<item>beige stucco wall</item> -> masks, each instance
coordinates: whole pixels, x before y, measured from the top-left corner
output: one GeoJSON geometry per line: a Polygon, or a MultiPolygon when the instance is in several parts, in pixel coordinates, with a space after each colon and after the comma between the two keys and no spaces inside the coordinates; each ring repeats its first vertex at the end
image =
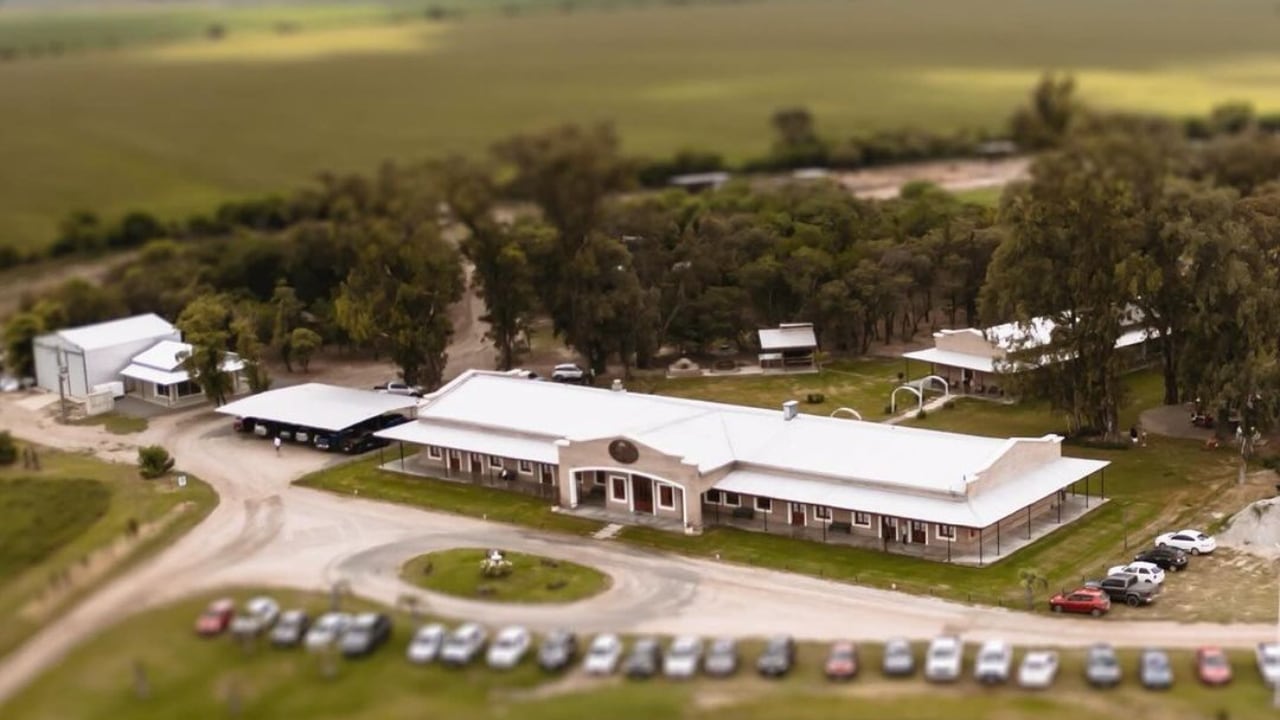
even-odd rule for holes
{"type": "MultiPolygon", "coordinates": [[[[966,493],[972,496],[988,491],[1010,481],[1026,475],[1040,467],[1060,459],[1061,455],[1061,438],[1057,436],[1047,436],[1043,438],[1019,438],[1012,441],[1001,456],[995,460],[989,468],[982,472],[978,479],[968,483],[966,493]]],[[[1045,489],[1046,494],[1053,492],[1053,489],[1045,489]]]]}
{"type": "MultiPolygon", "coordinates": [[[[701,476],[695,466],[684,462],[682,458],[669,455],[638,442],[632,441],[639,453],[638,459],[632,464],[623,464],[610,457],[608,445],[618,438],[608,437],[593,440],[563,443],[559,448],[559,466],[562,479],[559,485],[561,505],[570,506],[573,501],[574,472],[580,470],[599,470],[615,473],[634,473],[675,485],[687,496],[687,500],[678,497],[675,510],[663,509],[658,506],[659,489],[655,486],[653,490],[655,513],[661,517],[680,519],[686,505],[688,513],[686,521],[690,529],[699,530],[702,526],[701,495],[715,483],[716,476],[701,476]]],[[[610,489],[606,486],[606,507],[612,511],[629,512],[629,502],[613,501],[610,489]]]]}

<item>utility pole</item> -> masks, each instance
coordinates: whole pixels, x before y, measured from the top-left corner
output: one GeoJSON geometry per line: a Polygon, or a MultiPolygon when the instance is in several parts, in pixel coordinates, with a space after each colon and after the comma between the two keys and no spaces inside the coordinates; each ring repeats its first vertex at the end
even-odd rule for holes
{"type": "Polygon", "coordinates": [[[68,417],[68,412],[66,395],[67,391],[67,385],[69,381],[69,371],[66,360],[65,349],[59,346],[56,353],[58,367],[59,389],[61,421],[66,424],[68,417]]]}

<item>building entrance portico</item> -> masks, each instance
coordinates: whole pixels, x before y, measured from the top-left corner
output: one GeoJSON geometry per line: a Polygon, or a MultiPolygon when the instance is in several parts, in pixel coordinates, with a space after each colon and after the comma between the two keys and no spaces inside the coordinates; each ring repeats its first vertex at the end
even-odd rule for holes
{"type": "Polygon", "coordinates": [[[685,489],[678,484],[664,479],[619,468],[579,468],[570,472],[572,496],[578,506],[600,506],[608,512],[644,516],[653,516],[686,523],[688,518],[685,489]]]}

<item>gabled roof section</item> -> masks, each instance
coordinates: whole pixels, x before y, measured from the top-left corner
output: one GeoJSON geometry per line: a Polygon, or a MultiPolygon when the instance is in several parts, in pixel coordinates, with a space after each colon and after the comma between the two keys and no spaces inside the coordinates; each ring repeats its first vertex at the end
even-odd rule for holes
{"type": "Polygon", "coordinates": [[[131,363],[167,372],[177,371],[182,362],[181,357],[191,353],[192,347],[189,343],[164,340],[147,350],[134,357],[131,363]]]}
{"type": "Polygon", "coordinates": [[[152,313],[151,313],[90,325],[60,330],[53,334],[66,343],[84,350],[92,350],[151,339],[159,339],[179,333],[178,329],[167,321],[152,313]]]}

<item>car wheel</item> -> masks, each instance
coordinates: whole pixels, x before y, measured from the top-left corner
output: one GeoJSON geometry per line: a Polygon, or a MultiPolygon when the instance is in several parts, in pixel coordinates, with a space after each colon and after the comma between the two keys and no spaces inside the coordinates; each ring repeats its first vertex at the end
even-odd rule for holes
{"type": "Polygon", "coordinates": [[[1167,547],[1167,543],[1163,542],[1159,542],[1158,544],[1157,542],[1157,547],[1167,547]]]}
{"type": "Polygon", "coordinates": [[[1090,612],[1091,616],[1096,618],[1101,616],[1102,612],[1100,608],[1093,608],[1090,612]]]}
{"type": "Polygon", "coordinates": [[[1131,595],[1126,598],[1126,604],[1131,607],[1135,607],[1140,606],[1141,602],[1140,598],[1136,595],[1131,595]]]}
{"type": "Polygon", "coordinates": [[[1060,605],[1054,605],[1056,606],[1052,606],[1052,611],[1055,613],[1062,613],[1064,608],[1060,605]]]}
{"type": "Polygon", "coordinates": [[[1175,566],[1172,568],[1174,572],[1181,572],[1186,569],[1186,565],[1181,565],[1179,566],[1175,566]]]}
{"type": "Polygon", "coordinates": [[[1197,556],[1201,553],[1200,552],[1197,548],[1192,548],[1190,552],[1191,552],[1192,555],[1197,556]]]}

